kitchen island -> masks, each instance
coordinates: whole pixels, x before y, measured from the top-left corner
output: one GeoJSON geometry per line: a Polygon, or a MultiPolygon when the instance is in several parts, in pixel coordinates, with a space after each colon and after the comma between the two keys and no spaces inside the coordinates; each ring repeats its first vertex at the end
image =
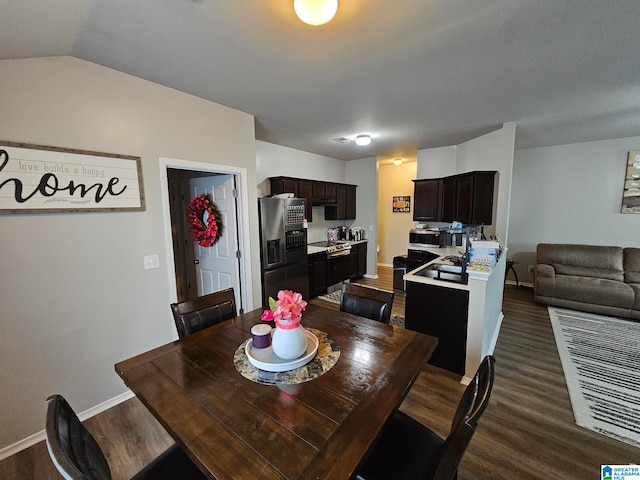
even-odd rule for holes
{"type": "Polygon", "coordinates": [[[468,383],[480,364],[483,357],[493,352],[503,317],[502,306],[506,260],[506,249],[502,250],[495,267],[482,269],[466,268],[466,277],[457,273],[461,268],[446,259],[460,253],[457,247],[443,248],[424,246],[418,247],[433,255],[438,255],[435,259],[407,273],[403,277],[407,284],[406,297],[405,324],[406,328],[439,337],[439,345],[428,363],[464,376],[460,382],[468,383]]]}

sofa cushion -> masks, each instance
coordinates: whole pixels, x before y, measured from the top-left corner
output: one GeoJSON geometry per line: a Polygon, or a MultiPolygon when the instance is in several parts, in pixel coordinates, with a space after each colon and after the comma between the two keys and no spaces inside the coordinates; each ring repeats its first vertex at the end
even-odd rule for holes
{"type": "Polygon", "coordinates": [[[595,304],[616,307],[629,310],[633,307],[635,298],[634,289],[625,283],[606,279],[555,274],[555,277],[543,277],[536,280],[536,297],[558,298],[583,303],[595,304]]]}
{"type": "Polygon", "coordinates": [[[562,244],[537,244],[537,264],[549,264],[553,266],[557,274],[580,277],[590,277],[596,279],[606,279],[624,282],[623,251],[620,247],[562,244]]]}
{"type": "Polygon", "coordinates": [[[628,283],[635,283],[640,284],[640,248],[624,248],[624,264],[625,276],[624,280],[628,283]]]}

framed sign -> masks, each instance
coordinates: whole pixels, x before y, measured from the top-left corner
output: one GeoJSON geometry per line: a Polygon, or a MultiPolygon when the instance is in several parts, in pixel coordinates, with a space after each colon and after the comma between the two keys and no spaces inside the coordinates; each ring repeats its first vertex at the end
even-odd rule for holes
{"type": "Polygon", "coordinates": [[[113,154],[0,141],[0,213],[45,213],[111,211],[145,211],[145,205],[140,157],[113,154]]]}
{"type": "Polygon", "coordinates": [[[628,156],[622,204],[621,213],[640,213],[640,151],[629,151],[628,156]]]}
{"type": "Polygon", "coordinates": [[[393,212],[397,212],[408,213],[410,212],[410,196],[393,196],[393,203],[392,201],[393,208],[393,212]]]}

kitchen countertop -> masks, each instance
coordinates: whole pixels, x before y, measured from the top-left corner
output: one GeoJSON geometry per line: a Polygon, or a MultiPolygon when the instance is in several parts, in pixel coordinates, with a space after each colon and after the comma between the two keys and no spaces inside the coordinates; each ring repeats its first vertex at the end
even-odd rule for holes
{"type": "MultiPolygon", "coordinates": [[[[312,245],[308,244],[307,247],[307,253],[310,255],[318,253],[326,252],[327,251],[327,247],[312,245]]],[[[346,244],[353,245],[357,244],[366,243],[368,242],[368,240],[348,241],[342,240],[337,242],[340,244],[346,244]]]]}

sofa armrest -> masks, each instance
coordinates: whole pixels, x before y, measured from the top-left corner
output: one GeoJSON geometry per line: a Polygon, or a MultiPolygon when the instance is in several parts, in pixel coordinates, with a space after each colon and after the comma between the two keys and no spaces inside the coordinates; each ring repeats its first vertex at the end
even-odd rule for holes
{"type": "Polygon", "coordinates": [[[555,270],[553,266],[548,264],[536,264],[534,268],[534,273],[535,277],[555,277],[555,270]]]}

